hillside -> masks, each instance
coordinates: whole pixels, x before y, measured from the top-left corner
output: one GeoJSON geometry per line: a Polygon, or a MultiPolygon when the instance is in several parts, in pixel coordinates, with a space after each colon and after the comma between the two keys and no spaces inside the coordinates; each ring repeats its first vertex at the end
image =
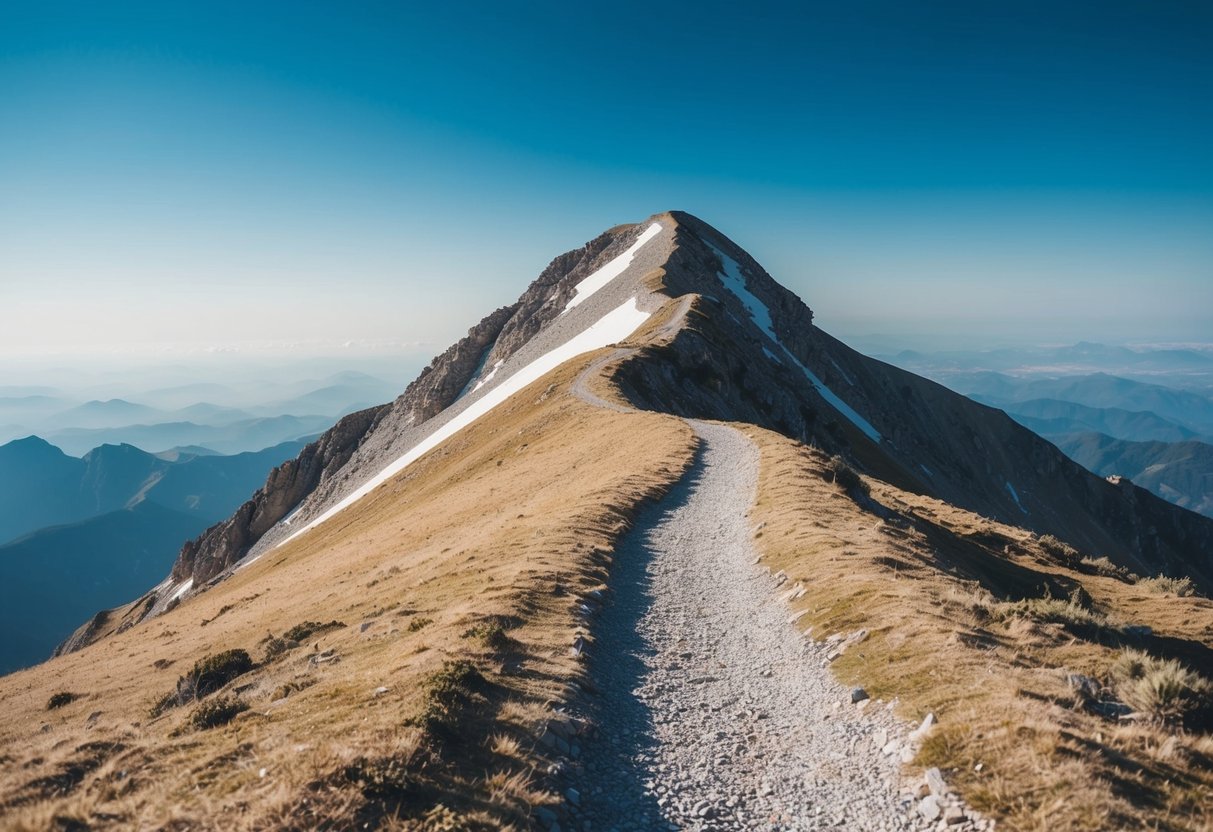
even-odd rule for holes
{"type": "Polygon", "coordinates": [[[1120,476],[1130,479],[1137,485],[1175,504],[1207,516],[1213,516],[1213,445],[1196,441],[1172,442],[1138,442],[1124,441],[1096,433],[1085,433],[1061,437],[1055,440],[1061,450],[1084,467],[1103,476],[1120,476]]]}
{"type": "Polygon", "coordinates": [[[163,582],[128,604],[90,618],[48,663],[0,679],[7,715],[0,723],[0,811],[9,827],[300,829],[461,829],[625,827],[984,829],[1205,829],[1213,820],[1210,682],[1195,673],[1213,666],[1213,604],[1197,593],[1213,588],[1213,521],[1090,473],[1001,412],[852,350],[816,327],[811,310],[722,233],[678,211],[615,228],[551,263],[515,303],[489,315],[429,365],[395,402],[349,415],[281,467],[233,514],[184,547],[163,582]]]}

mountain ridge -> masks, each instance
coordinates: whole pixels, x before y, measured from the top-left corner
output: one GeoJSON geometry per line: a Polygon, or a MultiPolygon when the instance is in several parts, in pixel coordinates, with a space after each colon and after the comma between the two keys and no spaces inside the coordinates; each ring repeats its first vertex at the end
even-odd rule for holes
{"type": "MultiPolygon", "coordinates": [[[[724,234],[690,214],[675,211],[656,215],[638,224],[618,226],[552,261],[514,304],[492,312],[428,366],[395,402],[347,416],[292,461],[274,470],[265,486],[229,518],[184,547],[166,583],[130,607],[125,625],[219,579],[252,553],[254,557],[293,535],[290,522],[308,523],[383,470],[386,465],[524,368],[526,362],[555,348],[629,297],[651,315],[676,298],[692,296],[691,313],[667,344],[644,344],[618,369],[621,387],[635,405],[682,416],[748,421],[850,458],[861,468],[901,486],[999,520],[1058,537],[1081,550],[1104,556],[1139,574],[1172,574],[1213,586],[1213,522],[1176,508],[1126,480],[1114,485],[1090,473],[1000,411],[972,401],[937,384],[858,353],[816,327],[809,307],[724,234]],[[626,257],[623,269],[578,305],[577,284],[626,257]]],[[[99,634],[69,638],[60,650],[75,650],[99,634]]]]}
{"type": "Polygon", "coordinates": [[[252,500],[184,548],[168,578],[134,603],[96,614],[49,662],[0,679],[12,716],[0,725],[0,811],[29,825],[54,814],[102,828],[144,827],[553,829],[657,821],[745,828],[773,817],[863,828],[991,830],[986,813],[1011,828],[1092,831],[1146,823],[1168,832],[1195,829],[1212,816],[1208,697],[1159,704],[1141,689],[1164,670],[1198,695],[1212,657],[1213,606],[1199,592],[1208,521],[1125,484],[1105,483],[999,412],[856,352],[817,328],[810,308],[713,227],[677,212],[619,228],[556,260],[529,289],[438,358],[396,401],[353,415],[274,471],[252,500]],[[189,685],[208,668],[230,667],[214,692],[189,685]],[[783,728],[814,734],[808,760],[783,728]]]}

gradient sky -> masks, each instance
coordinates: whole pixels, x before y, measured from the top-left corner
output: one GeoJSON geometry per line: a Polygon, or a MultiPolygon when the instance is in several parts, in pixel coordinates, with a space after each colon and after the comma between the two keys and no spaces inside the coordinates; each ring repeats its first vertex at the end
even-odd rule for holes
{"type": "Polygon", "coordinates": [[[412,3],[17,3],[0,0],[0,357],[81,351],[241,350],[441,349],[492,308],[514,300],[551,258],[614,225],[674,207],[694,212],[733,237],[814,308],[822,327],[837,334],[946,332],[983,338],[1213,339],[1213,3],[1201,2],[929,2],[416,4],[412,3]]]}

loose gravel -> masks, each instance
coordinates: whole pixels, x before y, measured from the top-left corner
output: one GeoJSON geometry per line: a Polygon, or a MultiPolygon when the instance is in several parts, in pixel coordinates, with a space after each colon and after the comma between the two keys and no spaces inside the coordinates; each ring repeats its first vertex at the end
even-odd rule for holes
{"type": "MultiPolygon", "coordinates": [[[[724,425],[691,422],[702,443],[693,468],[661,503],[644,510],[617,550],[610,597],[595,623],[590,673],[599,695],[586,697],[597,733],[585,741],[571,770],[565,824],[575,829],[610,830],[858,829],[879,830],[933,829],[946,823],[940,816],[928,823],[918,812],[916,799],[904,790],[896,748],[908,730],[883,703],[852,704],[853,691],[837,682],[826,667],[830,646],[805,639],[789,621],[789,608],[779,599],[778,580],[757,564],[747,514],[756,494],[759,459],[756,446],[739,431],[724,425]]],[[[974,828],[967,822],[946,828],[974,828]]]]}

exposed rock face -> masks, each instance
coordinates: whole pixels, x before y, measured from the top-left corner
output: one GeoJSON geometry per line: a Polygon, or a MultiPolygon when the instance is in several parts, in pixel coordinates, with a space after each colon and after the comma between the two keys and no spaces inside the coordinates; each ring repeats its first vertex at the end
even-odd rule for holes
{"type": "Polygon", "coordinates": [[[344,417],[318,440],[305,447],[298,457],[282,464],[271,472],[265,485],[240,507],[232,517],[210,528],[201,537],[184,545],[171,573],[173,580],[179,582],[192,578],[197,586],[205,583],[241,558],[261,535],[289,513],[299,501],[312,491],[325,476],[340,468],[357,448],[384,410],[383,406],[360,411],[344,417]]]}

